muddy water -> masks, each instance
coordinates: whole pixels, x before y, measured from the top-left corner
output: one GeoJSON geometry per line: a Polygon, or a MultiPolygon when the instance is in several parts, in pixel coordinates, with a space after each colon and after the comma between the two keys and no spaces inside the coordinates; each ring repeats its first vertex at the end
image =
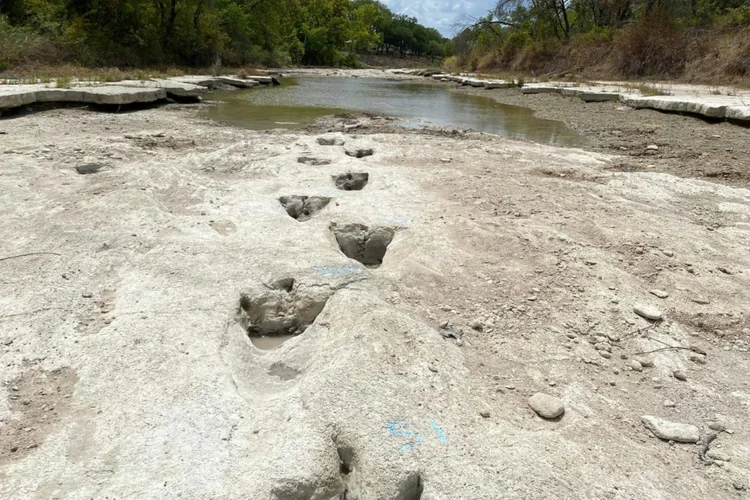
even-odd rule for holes
{"type": "Polygon", "coordinates": [[[256,348],[263,350],[271,350],[276,348],[282,344],[287,340],[293,337],[293,335],[282,335],[280,336],[273,336],[251,337],[250,338],[251,341],[256,348]]]}
{"type": "Polygon", "coordinates": [[[355,112],[371,112],[396,117],[401,125],[418,127],[429,124],[475,130],[513,138],[525,139],[544,144],[575,146],[582,143],[582,137],[561,122],[536,118],[531,110],[523,107],[501,104],[488,97],[467,95],[451,91],[447,86],[367,78],[339,78],[306,77],[302,78],[285,78],[282,87],[260,88],[212,94],[209,99],[218,103],[206,111],[206,116],[215,120],[256,130],[275,128],[296,128],[311,124],[319,117],[340,113],[355,112]]]}

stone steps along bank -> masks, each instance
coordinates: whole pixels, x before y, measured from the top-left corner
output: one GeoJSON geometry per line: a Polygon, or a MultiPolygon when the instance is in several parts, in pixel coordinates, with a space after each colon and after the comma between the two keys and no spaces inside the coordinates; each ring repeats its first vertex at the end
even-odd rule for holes
{"type": "MultiPolygon", "coordinates": [[[[522,94],[532,94],[551,93],[569,97],[577,97],[586,102],[618,101],[635,109],[652,109],[665,112],[685,113],[717,120],[727,120],[750,124],[750,96],[702,94],[664,95],[644,96],[636,91],[618,88],[618,85],[606,85],[601,88],[593,87],[575,87],[563,84],[551,84],[529,83],[522,86],[521,90],[522,94]]],[[[452,82],[477,88],[494,89],[510,88],[516,86],[513,81],[481,79],[471,75],[455,75],[443,73],[437,70],[393,70],[393,74],[400,74],[421,76],[445,82],[452,82]]]]}
{"type": "Polygon", "coordinates": [[[277,76],[251,76],[243,78],[225,76],[187,75],[185,76],[162,79],[156,78],[148,80],[126,80],[117,82],[98,84],[83,82],[79,85],[69,88],[59,88],[45,84],[16,84],[0,85],[0,111],[38,103],[83,103],[116,106],[154,102],[168,98],[179,100],[198,100],[208,89],[224,88],[228,86],[232,88],[249,88],[262,85],[277,85],[281,83],[277,76]]]}

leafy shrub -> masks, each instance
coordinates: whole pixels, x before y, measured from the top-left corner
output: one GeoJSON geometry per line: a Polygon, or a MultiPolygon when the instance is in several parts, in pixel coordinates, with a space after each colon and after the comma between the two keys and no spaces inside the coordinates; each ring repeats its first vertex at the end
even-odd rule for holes
{"type": "Polygon", "coordinates": [[[452,56],[445,59],[442,68],[444,72],[451,73],[457,73],[461,72],[462,66],[460,58],[457,56],[452,56]]]}

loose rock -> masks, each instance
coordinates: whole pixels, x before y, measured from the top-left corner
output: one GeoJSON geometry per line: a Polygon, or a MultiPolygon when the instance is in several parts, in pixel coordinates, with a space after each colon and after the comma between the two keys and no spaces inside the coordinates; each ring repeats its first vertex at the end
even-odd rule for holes
{"type": "Polygon", "coordinates": [[[317,137],[317,143],[322,146],[332,146],[336,145],[339,146],[343,146],[345,143],[344,139],[337,137],[317,137]]]}
{"type": "Polygon", "coordinates": [[[547,419],[553,419],[559,417],[564,414],[565,410],[563,402],[559,398],[543,393],[537,393],[529,398],[528,403],[531,408],[541,417],[547,419]]]}
{"type": "Polygon", "coordinates": [[[310,166],[321,166],[330,164],[332,160],[319,158],[302,156],[298,158],[297,162],[310,166]]]}
{"type": "Polygon", "coordinates": [[[637,304],[633,307],[633,311],[638,315],[646,319],[654,321],[659,321],[663,319],[663,315],[661,311],[660,311],[654,307],[646,305],[637,304]]]}
{"type": "Polygon", "coordinates": [[[663,299],[669,297],[669,293],[663,290],[655,289],[650,291],[651,294],[663,299]]]}
{"type": "Polygon", "coordinates": [[[710,429],[718,432],[722,432],[726,431],[726,426],[723,424],[719,422],[712,421],[707,424],[710,429]]]}
{"type": "Polygon", "coordinates": [[[355,149],[346,149],[345,151],[346,155],[357,158],[363,158],[374,154],[374,150],[371,148],[357,148],[355,149]]]}
{"type": "Polygon", "coordinates": [[[481,412],[480,410],[480,416],[484,418],[488,418],[491,416],[490,411],[486,410],[482,410],[481,412]]]}
{"type": "Polygon", "coordinates": [[[688,424],[676,423],[661,419],[657,417],[646,415],[641,418],[643,424],[657,437],[663,440],[687,443],[696,443],[700,438],[698,427],[688,424]]]}
{"type": "Polygon", "coordinates": [[[678,380],[682,381],[686,381],[687,379],[686,375],[682,372],[678,370],[674,370],[676,371],[673,371],[673,377],[678,380]]]}
{"type": "Polygon", "coordinates": [[[84,175],[95,174],[99,172],[105,166],[97,163],[88,163],[86,164],[80,165],[75,168],[78,174],[84,175]]]}
{"type": "Polygon", "coordinates": [[[633,371],[640,372],[643,370],[643,365],[637,360],[634,359],[629,362],[629,366],[631,367],[633,371]]]}

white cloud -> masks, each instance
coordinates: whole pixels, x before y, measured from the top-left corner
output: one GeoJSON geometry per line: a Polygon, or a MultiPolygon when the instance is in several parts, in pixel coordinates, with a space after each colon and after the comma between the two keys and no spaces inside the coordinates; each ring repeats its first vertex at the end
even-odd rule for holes
{"type": "Polygon", "coordinates": [[[445,36],[451,38],[454,34],[454,25],[463,22],[467,16],[476,17],[483,16],[494,7],[496,0],[382,0],[392,11],[398,14],[405,14],[417,18],[421,24],[438,29],[445,36]]]}

